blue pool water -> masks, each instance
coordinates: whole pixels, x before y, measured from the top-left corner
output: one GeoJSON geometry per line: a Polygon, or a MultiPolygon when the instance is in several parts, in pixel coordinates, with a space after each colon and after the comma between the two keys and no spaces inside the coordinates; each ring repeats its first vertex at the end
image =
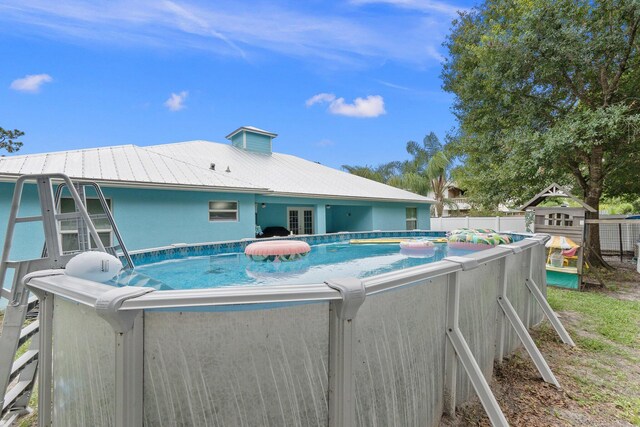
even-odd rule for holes
{"type": "MultiPolygon", "coordinates": [[[[462,256],[472,251],[451,249],[445,244],[436,244],[435,251],[427,256],[408,256],[401,253],[398,244],[352,245],[348,243],[333,243],[327,244],[313,245],[310,253],[304,259],[288,262],[258,262],[250,260],[242,253],[232,253],[172,259],[136,267],[135,271],[162,283],[150,283],[145,285],[162,288],[181,289],[212,288],[239,285],[289,284],[321,283],[330,278],[350,276],[362,278],[437,261],[447,256],[462,256]]],[[[120,277],[120,285],[127,281],[125,277],[120,277]]]]}

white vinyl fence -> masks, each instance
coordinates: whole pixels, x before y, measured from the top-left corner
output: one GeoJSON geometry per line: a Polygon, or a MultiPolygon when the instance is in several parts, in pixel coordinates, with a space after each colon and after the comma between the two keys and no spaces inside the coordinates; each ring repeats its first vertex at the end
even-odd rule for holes
{"type": "Polygon", "coordinates": [[[431,230],[438,231],[449,231],[461,228],[490,228],[497,231],[526,232],[525,221],[525,215],[521,216],[499,217],[447,217],[431,218],[431,230]]]}

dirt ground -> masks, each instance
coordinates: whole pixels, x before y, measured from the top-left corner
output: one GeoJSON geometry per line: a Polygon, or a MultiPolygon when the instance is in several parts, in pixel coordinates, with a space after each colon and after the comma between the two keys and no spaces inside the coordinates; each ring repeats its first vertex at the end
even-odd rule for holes
{"type": "MultiPolygon", "coordinates": [[[[525,351],[521,350],[496,367],[491,387],[510,425],[531,427],[544,426],[640,426],[640,276],[631,263],[614,263],[615,271],[599,271],[606,287],[590,287],[581,292],[549,288],[548,300],[577,344],[576,348],[570,348],[561,342],[547,321],[533,331],[532,335],[562,387],[559,391],[553,386],[544,382],[525,351]]],[[[443,417],[442,426],[490,426],[489,422],[478,400],[458,410],[455,418],[443,417]]]]}

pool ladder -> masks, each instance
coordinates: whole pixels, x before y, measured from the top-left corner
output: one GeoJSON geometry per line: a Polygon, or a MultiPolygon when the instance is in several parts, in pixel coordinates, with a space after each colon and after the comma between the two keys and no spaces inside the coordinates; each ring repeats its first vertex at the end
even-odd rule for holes
{"type": "Polygon", "coordinates": [[[90,181],[72,181],[66,174],[52,173],[20,176],[16,181],[0,265],[0,298],[6,298],[8,303],[4,313],[0,338],[0,401],[2,405],[0,427],[11,426],[20,416],[30,412],[28,404],[37,378],[39,333],[38,304],[37,298],[31,295],[22,282],[23,276],[34,271],[49,269],[64,268],[69,260],[78,253],[91,250],[106,252],[123,258],[128,269],[133,267],[133,263],[119,232],[103,193],[97,183],[90,181]],[[16,261],[9,259],[16,224],[42,221],[45,242],[40,258],[16,261]],[[41,215],[18,217],[25,183],[36,182],[41,215]],[[77,226],[78,249],[71,251],[63,250],[60,222],[74,220],[77,226]],[[94,223],[95,219],[106,219],[117,242],[114,246],[105,247],[99,236],[94,223]],[[90,215],[87,209],[86,188],[93,189],[102,207],[104,214],[90,215]],[[75,206],[75,212],[61,213],[61,199],[65,188],[70,194],[75,206]],[[13,270],[12,286],[7,290],[4,285],[8,270],[13,270]],[[60,182],[54,194],[53,189],[54,182],[60,182]],[[23,347],[30,339],[30,344],[26,352],[23,347]],[[16,358],[19,350],[23,353],[16,358]]]}

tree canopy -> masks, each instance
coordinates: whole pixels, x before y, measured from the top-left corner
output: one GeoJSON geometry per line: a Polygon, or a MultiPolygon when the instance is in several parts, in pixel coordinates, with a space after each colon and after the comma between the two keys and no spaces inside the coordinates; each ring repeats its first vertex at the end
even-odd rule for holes
{"type": "Polygon", "coordinates": [[[25,133],[17,129],[11,130],[6,130],[0,126],[0,151],[4,150],[10,153],[17,151],[22,147],[23,143],[17,140],[19,138],[23,136],[25,133]]]}
{"type": "Polygon", "coordinates": [[[597,209],[602,194],[617,195],[637,194],[640,189],[638,174],[640,163],[640,65],[638,34],[640,22],[640,2],[629,0],[544,0],[529,1],[486,0],[484,4],[461,16],[454,23],[446,44],[450,54],[443,71],[444,89],[455,94],[454,112],[459,122],[459,130],[450,146],[466,163],[455,178],[486,204],[525,200],[552,181],[580,188],[587,204],[597,209]]]}
{"type": "MultiPolygon", "coordinates": [[[[640,190],[638,175],[640,164],[640,59],[638,37],[640,22],[640,3],[636,0],[540,0],[532,1],[486,0],[481,6],[461,15],[455,22],[446,43],[450,56],[443,69],[444,89],[455,94],[454,111],[459,122],[459,132],[451,146],[466,162],[457,177],[473,196],[482,195],[485,203],[522,202],[553,181],[581,189],[585,202],[596,210],[595,214],[587,213],[587,217],[597,217],[602,195],[630,195],[640,190]]],[[[588,241],[591,263],[597,263],[600,251],[598,225],[588,225],[588,241]]]]}

